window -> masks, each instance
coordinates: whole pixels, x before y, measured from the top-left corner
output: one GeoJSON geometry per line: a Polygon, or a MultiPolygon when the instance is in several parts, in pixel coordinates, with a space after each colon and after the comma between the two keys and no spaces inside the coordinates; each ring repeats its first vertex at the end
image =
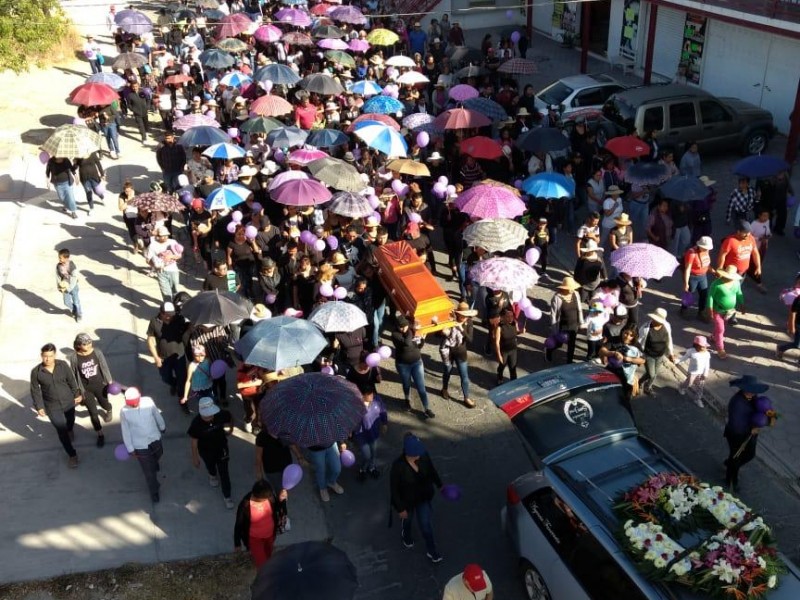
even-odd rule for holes
{"type": "Polygon", "coordinates": [[[733,119],[725,108],[717,102],[712,100],[700,100],[700,111],[703,124],[710,124],[724,122],[729,122],[733,119]]]}
{"type": "Polygon", "coordinates": [[[694,102],[681,102],[670,104],[669,108],[670,128],[675,129],[695,126],[697,124],[694,102]]]}
{"type": "Polygon", "coordinates": [[[650,130],[660,131],[664,129],[664,118],[663,107],[658,106],[646,109],[644,113],[643,124],[643,130],[646,131],[652,131],[650,130]]]}
{"type": "Polygon", "coordinates": [[[647,600],[645,596],[636,584],[632,581],[619,564],[597,540],[594,536],[587,532],[578,539],[573,553],[568,563],[570,570],[589,596],[595,600],[616,600],[622,598],[626,600],[647,600]]]}
{"type": "Polygon", "coordinates": [[[543,488],[533,493],[525,499],[525,506],[534,521],[561,558],[565,561],[573,555],[579,536],[587,531],[586,527],[561,498],[550,488],[543,488]]]}
{"type": "Polygon", "coordinates": [[[603,93],[603,88],[596,88],[592,89],[587,89],[577,93],[573,101],[573,106],[578,107],[595,106],[602,105],[607,98],[607,95],[603,93]]]}

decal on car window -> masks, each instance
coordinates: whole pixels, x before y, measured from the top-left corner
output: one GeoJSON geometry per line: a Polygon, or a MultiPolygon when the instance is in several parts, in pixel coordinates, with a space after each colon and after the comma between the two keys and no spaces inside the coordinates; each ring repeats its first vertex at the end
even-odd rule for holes
{"type": "Polygon", "coordinates": [[[589,402],[581,398],[574,398],[564,403],[564,414],[567,420],[574,425],[578,425],[583,428],[587,428],[593,416],[593,409],[589,402]]]}

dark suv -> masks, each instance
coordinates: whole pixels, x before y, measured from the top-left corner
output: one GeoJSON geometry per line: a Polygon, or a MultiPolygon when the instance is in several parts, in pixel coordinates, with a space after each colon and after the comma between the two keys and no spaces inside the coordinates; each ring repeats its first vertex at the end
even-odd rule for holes
{"type": "Polygon", "coordinates": [[[656,131],[659,144],[678,153],[682,152],[689,141],[697,141],[701,152],[712,152],[738,148],[745,156],[763,153],[775,131],[772,114],[768,111],[735,98],[718,98],[698,88],[676,84],[635,87],[613,95],[603,107],[603,119],[598,128],[598,143],[602,145],[610,138],[635,132],[641,135],[650,130],[656,131]]]}

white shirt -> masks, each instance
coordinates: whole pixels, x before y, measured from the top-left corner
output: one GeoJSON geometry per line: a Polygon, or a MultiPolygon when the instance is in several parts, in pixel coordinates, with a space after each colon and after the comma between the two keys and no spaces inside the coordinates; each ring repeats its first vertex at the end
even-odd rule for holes
{"type": "Polygon", "coordinates": [[[611,229],[615,227],[615,220],[623,211],[623,204],[621,199],[618,195],[617,197],[610,196],[605,198],[602,206],[603,210],[602,227],[607,229],[611,229]],[[606,211],[610,211],[612,211],[610,215],[606,215],[606,211]]]}
{"type": "Polygon", "coordinates": [[[694,348],[688,348],[677,362],[679,364],[688,361],[688,373],[691,375],[698,375],[707,376],[710,369],[710,363],[711,353],[708,351],[698,351],[694,348]]]}
{"type": "Polygon", "coordinates": [[[491,582],[484,570],[483,576],[487,585],[486,589],[479,592],[473,592],[467,589],[463,582],[463,575],[460,573],[453,577],[447,584],[444,589],[443,600],[484,600],[493,590],[491,582]]]}
{"type": "Polygon", "coordinates": [[[765,239],[771,237],[771,232],[769,220],[763,223],[757,219],[751,222],[751,232],[757,242],[761,242],[765,239]]]}
{"type": "Polygon", "coordinates": [[[155,268],[167,272],[178,272],[177,258],[181,256],[183,249],[175,240],[169,239],[165,242],[160,242],[153,238],[148,246],[145,257],[155,268]],[[171,252],[172,256],[167,255],[167,252],[171,252]]]}
{"type": "Polygon", "coordinates": [[[124,443],[129,453],[137,449],[142,450],[147,449],[149,444],[160,439],[162,433],[166,428],[163,416],[150,397],[141,397],[139,407],[124,406],[120,413],[120,424],[124,443]]]}

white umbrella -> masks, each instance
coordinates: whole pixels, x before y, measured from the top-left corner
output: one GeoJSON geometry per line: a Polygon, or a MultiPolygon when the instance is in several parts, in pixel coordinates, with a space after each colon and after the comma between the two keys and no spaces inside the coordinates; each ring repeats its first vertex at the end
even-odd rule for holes
{"type": "Polygon", "coordinates": [[[389,66],[400,67],[404,67],[411,68],[415,66],[415,61],[410,57],[401,55],[397,55],[388,59],[385,64],[389,66]]]}
{"type": "Polygon", "coordinates": [[[412,85],[430,82],[429,78],[417,71],[412,71],[404,72],[399,78],[398,76],[397,82],[401,84],[412,85]]]}
{"type": "Polygon", "coordinates": [[[324,332],[328,333],[343,332],[351,332],[361,327],[366,327],[368,323],[366,316],[362,310],[351,303],[338,301],[328,301],[314,309],[309,316],[309,321],[318,327],[324,332]]]}

